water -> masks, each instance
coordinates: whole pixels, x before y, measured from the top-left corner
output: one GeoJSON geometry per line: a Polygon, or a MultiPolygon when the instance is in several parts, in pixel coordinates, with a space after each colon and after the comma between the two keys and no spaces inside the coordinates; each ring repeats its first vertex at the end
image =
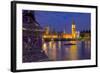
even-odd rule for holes
{"type": "Polygon", "coordinates": [[[48,57],[50,61],[55,61],[70,60],[77,60],[90,59],[91,57],[91,43],[88,39],[88,41],[55,41],[51,40],[53,41],[43,42],[42,48],[45,52],[45,53],[48,57]]]}

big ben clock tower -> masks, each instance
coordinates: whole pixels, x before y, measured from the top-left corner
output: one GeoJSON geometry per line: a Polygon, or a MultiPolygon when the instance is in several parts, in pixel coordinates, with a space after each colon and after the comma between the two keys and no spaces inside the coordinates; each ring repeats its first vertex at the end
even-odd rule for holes
{"type": "Polygon", "coordinates": [[[75,39],[76,37],[76,28],[74,20],[72,22],[72,38],[75,39]]]}

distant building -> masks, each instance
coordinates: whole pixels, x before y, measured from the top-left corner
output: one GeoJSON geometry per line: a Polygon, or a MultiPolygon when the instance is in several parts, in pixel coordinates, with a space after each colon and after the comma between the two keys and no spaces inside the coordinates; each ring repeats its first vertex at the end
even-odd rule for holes
{"type": "Polygon", "coordinates": [[[76,26],[74,21],[72,21],[72,38],[76,38],[77,34],[76,33],[76,26]]]}
{"type": "Polygon", "coordinates": [[[71,27],[72,33],[69,34],[65,32],[65,29],[64,32],[63,32],[59,34],[60,33],[53,34],[55,33],[50,34],[50,30],[49,26],[47,27],[45,27],[45,33],[43,35],[44,40],[46,38],[54,38],[55,39],[61,37],[59,38],[70,39],[76,39],[78,34],[77,34],[76,30],[76,26],[74,21],[72,21],[72,29],[71,27]]]}
{"type": "Polygon", "coordinates": [[[89,30],[83,30],[85,31],[81,31],[80,34],[81,37],[86,39],[90,39],[91,37],[91,31],[89,30]]]}
{"type": "Polygon", "coordinates": [[[72,33],[68,34],[66,33],[62,34],[63,38],[75,39],[77,35],[76,32],[76,26],[74,21],[72,21],[72,29],[71,27],[72,33]]]}
{"type": "Polygon", "coordinates": [[[78,31],[76,31],[77,38],[81,37],[80,36],[80,32],[78,31]]]}
{"type": "Polygon", "coordinates": [[[48,25],[46,28],[45,26],[44,33],[46,34],[50,34],[50,29],[48,25]]]}

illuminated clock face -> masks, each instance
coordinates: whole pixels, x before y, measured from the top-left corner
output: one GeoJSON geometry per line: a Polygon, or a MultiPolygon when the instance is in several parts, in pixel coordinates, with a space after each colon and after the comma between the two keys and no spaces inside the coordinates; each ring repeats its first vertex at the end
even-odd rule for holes
{"type": "Polygon", "coordinates": [[[72,28],[75,28],[75,25],[72,25],[72,28]]]}

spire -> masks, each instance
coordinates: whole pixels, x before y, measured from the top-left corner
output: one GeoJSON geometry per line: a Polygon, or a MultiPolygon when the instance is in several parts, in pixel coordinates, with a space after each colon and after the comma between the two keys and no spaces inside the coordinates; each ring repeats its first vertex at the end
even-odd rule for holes
{"type": "Polygon", "coordinates": [[[75,25],[75,21],[73,20],[72,19],[72,24],[75,25]]]}

